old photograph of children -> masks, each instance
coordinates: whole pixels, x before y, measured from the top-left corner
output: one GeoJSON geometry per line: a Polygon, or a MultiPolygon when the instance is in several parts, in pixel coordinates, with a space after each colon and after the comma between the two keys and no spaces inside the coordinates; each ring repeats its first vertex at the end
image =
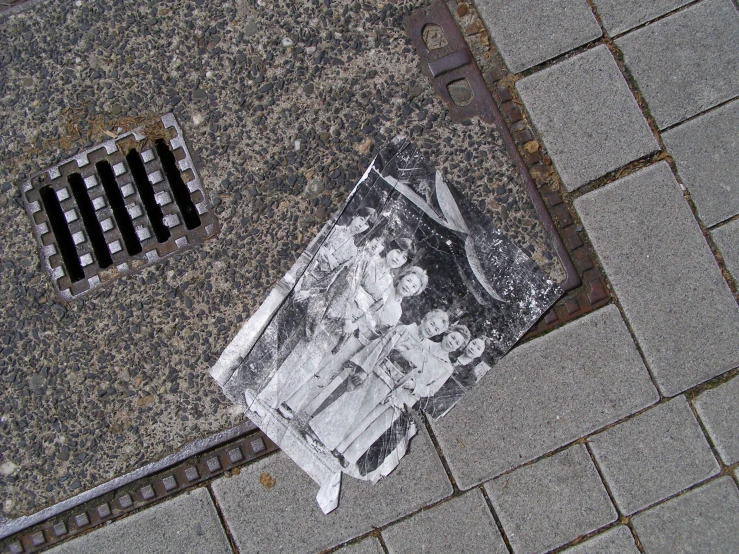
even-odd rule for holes
{"type": "Polygon", "coordinates": [[[418,425],[410,412],[420,410],[434,420],[446,414],[470,387],[474,386],[562,294],[556,284],[529,258],[443,180],[442,175],[423,159],[415,146],[399,136],[375,158],[341,210],[325,227],[228,347],[210,372],[230,399],[242,407],[249,418],[319,484],[318,502],[325,513],[337,506],[341,474],[373,482],[390,473],[404,455],[418,425]]]}

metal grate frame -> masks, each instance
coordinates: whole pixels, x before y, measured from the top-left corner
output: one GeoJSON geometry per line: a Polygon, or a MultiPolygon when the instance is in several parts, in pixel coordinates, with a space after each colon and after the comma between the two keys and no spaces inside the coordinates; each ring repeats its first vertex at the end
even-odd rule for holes
{"type": "Polygon", "coordinates": [[[116,278],[150,265],[190,245],[199,243],[219,232],[220,228],[184,140],[181,129],[173,114],[166,114],[154,126],[140,127],[92,147],[64,161],[34,175],[21,186],[22,197],[38,242],[41,261],[58,297],[66,302],[113,282],[116,278]],[[137,156],[145,172],[149,196],[140,186],[144,173],[135,178],[127,156],[137,156]],[[160,152],[175,160],[178,176],[166,171],[160,152]],[[107,163],[112,170],[107,182],[109,188],[105,190],[99,162],[107,163]],[[114,210],[115,196],[125,204],[125,212],[114,210]],[[187,193],[181,192],[173,181],[181,178],[187,193]],[[111,190],[112,177],[118,192],[111,190]]]}

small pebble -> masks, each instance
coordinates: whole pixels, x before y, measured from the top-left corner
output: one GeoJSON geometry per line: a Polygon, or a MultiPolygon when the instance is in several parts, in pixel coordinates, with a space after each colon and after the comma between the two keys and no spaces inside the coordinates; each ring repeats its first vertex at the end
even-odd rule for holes
{"type": "Polygon", "coordinates": [[[244,28],[244,35],[248,37],[253,35],[257,33],[259,29],[258,28],[257,24],[253,21],[248,21],[244,28]]]}

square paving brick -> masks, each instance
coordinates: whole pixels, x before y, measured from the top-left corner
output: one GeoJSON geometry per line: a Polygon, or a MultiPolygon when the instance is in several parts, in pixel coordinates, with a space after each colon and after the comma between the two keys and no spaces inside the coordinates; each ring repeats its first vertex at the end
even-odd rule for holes
{"type": "Polygon", "coordinates": [[[708,226],[712,226],[739,213],[739,121],[739,101],[733,101],[665,132],[663,136],[669,154],[674,158],[680,177],[688,189],[702,221],[708,226]]]}
{"type": "Polygon", "coordinates": [[[356,543],[345,546],[336,551],[335,554],[385,554],[378,539],[374,536],[370,536],[356,543]]]}
{"type": "Polygon", "coordinates": [[[129,554],[133,552],[167,554],[180,554],[186,552],[200,552],[232,554],[231,548],[207,489],[202,488],[192,490],[150,508],[143,510],[72,540],[48,551],[50,554],[129,554]]]}
{"type": "Polygon", "coordinates": [[[567,189],[571,191],[632,161],[657,150],[659,146],[615,61],[606,46],[601,45],[520,80],[516,85],[534,124],[540,133],[547,149],[567,189]]]}
{"type": "Polygon", "coordinates": [[[479,489],[475,489],[462,496],[455,498],[417,514],[386,529],[382,534],[390,554],[415,554],[421,551],[425,554],[470,553],[485,552],[489,554],[507,554],[507,549],[485,500],[479,489]]]}
{"type": "Polygon", "coordinates": [[[564,451],[486,483],[485,487],[515,554],[532,554],[547,551],[567,543],[582,535],[593,531],[616,520],[618,516],[584,445],[578,444],[564,451]]]}
{"type": "Polygon", "coordinates": [[[721,458],[726,465],[731,465],[739,461],[739,377],[734,377],[732,380],[700,394],[695,403],[696,410],[721,458]]]}
{"type": "Polygon", "coordinates": [[[712,230],[711,234],[723,257],[726,267],[732,275],[735,281],[739,281],[739,219],[712,230]]]}
{"type": "Polygon", "coordinates": [[[680,396],[672,400],[651,409],[590,438],[589,441],[596,461],[619,509],[625,514],[631,514],[718,473],[720,468],[685,398],[680,396]]]}
{"type": "Polygon", "coordinates": [[[739,94],[739,57],[736,52],[737,37],[739,33],[739,14],[732,0],[705,0],[661,20],[630,33],[616,40],[617,47],[623,52],[626,65],[632,74],[658,126],[662,129],[680,122],[734,97],[739,94]]]}
{"type": "Polygon", "coordinates": [[[724,476],[635,516],[632,520],[635,530],[646,552],[650,554],[730,554],[739,552],[739,491],[730,476],[724,476]]]}
{"type": "Polygon", "coordinates": [[[219,479],[212,486],[222,512],[241,554],[279,552],[318,552],[354,538],[451,494],[452,487],[428,435],[423,428],[411,443],[410,450],[394,472],[374,485],[351,478],[343,478],[339,507],[327,515],[322,513],[315,500],[319,488],[297,465],[281,452],[243,467],[239,476],[219,479]],[[275,486],[266,489],[260,482],[261,473],[267,473],[275,479],[275,486]]]}
{"type": "Polygon", "coordinates": [[[585,0],[518,0],[514,2],[507,0],[477,0],[475,4],[506,64],[512,72],[517,73],[543,62],[600,37],[602,32],[595,18],[585,0]]]}
{"type": "Polygon", "coordinates": [[[594,0],[595,7],[605,29],[611,36],[615,36],[667,13],[693,1],[690,0],[594,0]]]}
{"type": "Polygon", "coordinates": [[[620,525],[610,529],[603,533],[591,538],[584,542],[563,551],[563,553],[570,554],[639,554],[632,535],[629,529],[625,525],[620,525]]]}
{"type": "Polygon", "coordinates": [[[618,297],[659,387],[665,395],[671,396],[739,365],[739,309],[667,163],[660,162],[577,199],[575,206],[585,224],[585,228],[618,297]]]}
{"type": "Polygon", "coordinates": [[[466,489],[560,447],[656,402],[658,395],[616,306],[607,306],[546,335],[518,347],[496,364],[474,390],[470,391],[448,415],[433,424],[438,441],[459,487],[466,489]]]}

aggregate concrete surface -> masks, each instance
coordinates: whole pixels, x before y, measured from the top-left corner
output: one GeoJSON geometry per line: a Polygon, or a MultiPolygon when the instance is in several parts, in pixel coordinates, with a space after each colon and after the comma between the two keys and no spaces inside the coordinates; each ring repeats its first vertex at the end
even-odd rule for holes
{"type": "Polygon", "coordinates": [[[250,0],[227,3],[179,0],[145,3],[129,0],[82,2],[42,2],[0,21],[0,107],[4,116],[0,125],[0,213],[3,260],[0,266],[0,294],[9,299],[0,309],[1,375],[0,453],[9,464],[0,476],[3,516],[12,517],[33,512],[159,458],[190,441],[242,421],[206,373],[209,366],[346,195],[378,149],[399,133],[411,137],[451,183],[479,205],[509,237],[556,277],[563,274],[499,136],[477,120],[455,125],[419,70],[416,55],[402,31],[402,20],[419,2],[378,6],[347,1],[265,4],[250,0]],[[36,172],[108,137],[171,111],[177,116],[223,229],[220,236],[66,306],[55,301],[48,281],[40,267],[30,223],[21,206],[16,184],[36,172]]]}
{"type": "Polygon", "coordinates": [[[356,537],[448,496],[452,493],[452,487],[427,433],[423,429],[411,444],[410,452],[403,458],[395,471],[375,485],[352,479],[343,479],[339,508],[326,516],[322,513],[315,500],[317,488],[312,480],[282,452],[245,468],[238,476],[216,481],[212,488],[225,519],[230,522],[230,531],[240,552],[268,553],[277,552],[318,552],[356,537]],[[274,479],[274,486],[267,488],[259,481],[264,472],[274,479]]]}
{"type": "Polygon", "coordinates": [[[464,495],[419,513],[404,521],[395,524],[384,531],[383,536],[390,554],[413,554],[417,552],[432,554],[486,552],[492,554],[505,554],[507,549],[480,490],[473,490],[464,495]]]}
{"type": "MultiPolygon", "coordinates": [[[[3,497],[30,509],[69,493],[44,488],[56,470],[88,484],[111,472],[109,451],[69,442],[82,431],[76,410],[105,416],[88,434],[100,447],[118,444],[107,436],[114,420],[105,414],[128,409],[133,423],[123,426],[121,445],[137,444],[149,459],[182,440],[188,422],[193,435],[234,422],[224,403],[193,399],[218,397],[200,374],[337,203],[378,146],[398,130],[414,136],[421,148],[466,194],[486,202],[492,213],[514,201],[519,206],[496,219],[514,238],[527,211],[513,184],[506,184],[505,160],[497,141],[478,124],[452,125],[416,67],[414,55],[399,28],[412,2],[347,3],[325,0],[299,4],[250,2],[224,7],[207,1],[150,4],[88,2],[59,6],[49,3],[0,22],[0,38],[13,37],[0,52],[0,144],[3,148],[0,241],[4,249],[0,269],[0,292],[12,300],[2,307],[0,419],[0,481],[3,497]],[[13,186],[23,175],[65,156],[102,132],[175,109],[225,229],[220,237],[70,307],[57,322],[48,284],[38,270],[30,231],[13,186]],[[115,342],[114,359],[139,364],[129,383],[113,380],[107,366],[80,348],[82,330],[94,309],[117,311],[121,330],[102,337],[115,342]],[[158,351],[165,370],[188,358],[194,384],[150,364],[147,333],[159,328],[133,319],[144,311],[172,318],[173,334],[158,351]],[[62,344],[55,334],[64,328],[74,360],[42,373],[62,344]],[[69,448],[72,461],[54,460],[53,440],[69,448]],[[179,422],[178,413],[193,415],[205,409],[209,420],[179,422]],[[148,395],[158,402],[132,410],[129,403],[148,395]],[[244,292],[223,303],[219,293],[236,287],[244,292]],[[86,126],[78,139],[67,121],[86,126]],[[179,391],[157,393],[174,379],[179,391]],[[473,186],[487,172],[487,189],[473,186]],[[69,428],[54,434],[53,419],[69,428]],[[11,327],[6,317],[28,317],[11,327]],[[135,355],[122,349],[127,339],[135,355]]],[[[738,337],[739,227],[734,124],[739,78],[736,50],[739,4],[729,1],[569,0],[558,5],[591,10],[603,34],[519,75],[498,75],[509,90],[522,80],[561,71],[574,59],[596,55],[607,48],[640,112],[630,130],[612,118],[602,119],[603,135],[619,130],[622,146],[648,122],[660,150],[611,170],[591,156],[589,184],[571,192],[553,170],[554,189],[579,210],[580,223],[605,271],[615,302],[515,349],[444,419],[419,433],[397,471],[374,487],[347,479],[338,509],[324,517],[315,503],[315,485],[282,453],[278,453],[63,544],[58,552],[112,551],[127,540],[141,552],[171,552],[160,533],[148,531],[164,519],[186,539],[197,521],[192,551],[225,551],[366,554],[430,550],[595,554],[739,553],[738,337]]],[[[592,121],[611,108],[602,73],[573,74],[594,97],[522,106],[533,121],[534,110],[562,120],[579,108],[592,121]]],[[[517,22],[519,35],[498,31],[494,11],[483,12],[491,44],[535,39],[544,44],[571,44],[570,28],[517,22]]],[[[30,534],[0,541],[0,552],[34,551],[30,534]]],[[[514,16],[525,15],[535,2],[516,0],[505,5],[514,16]]],[[[475,9],[469,2],[450,2],[458,14],[475,9]]],[[[568,135],[580,142],[593,130],[586,126],[568,135]]],[[[532,241],[533,254],[545,260],[543,242],[532,241]]],[[[565,142],[569,136],[553,127],[553,141],[565,142]]],[[[497,0],[478,0],[478,8],[501,5],[497,0]]]]}
{"type": "Polygon", "coordinates": [[[658,149],[658,144],[608,49],[604,46],[599,46],[521,80],[517,87],[530,112],[533,121],[542,137],[567,189],[571,191],[604,174],[658,149]]]}
{"type": "Polygon", "coordinates": [[[739,29],[739,15],[732,0],[705,0],[671,16],[622,36],[616,40],[616,45],[622,50],[625,62],[635,79],[659,128],[663,129],[680,122],[739,94],[739,58],[734,47],[739,29]]]}
{"type": "Polygon", "coordinates": [[[691,198],[696,205],[700,219],[710,227],[739,214],[739,195],[737,191],[736,176],[739,171],[739,137],[736,132],[739,121],[739,101],[735,100],[708,113],[692,119],[665,132],[663,136],[667,148],[674,160],[681,178],[691,194],[691,198]]]}
{"type": "Polygon", "coordinates": [[[590,438],[588,442],[604,477],[609,484],[612,496],[622,513],[631,514],[708,478],[719,473],[720,468],[685,398],[677,397],[590,438]]]}
{"type": "Polygon", "coordinates": [[[660,389],[665,395],[672,396],[739,365],[739,308],[672,173],[664,161],[612,182],[576,200],[575,204],[643,350],[645,358],[660,389]]]}
{"type": "Polygon", "coordinates": [[[495,510],[516,554],[543,552],[548,551],[616,520],[617,514],[592,461],[584,445],[575,445],[534,465],[525,467],[491,481],[485,485],[495,510]]]}

